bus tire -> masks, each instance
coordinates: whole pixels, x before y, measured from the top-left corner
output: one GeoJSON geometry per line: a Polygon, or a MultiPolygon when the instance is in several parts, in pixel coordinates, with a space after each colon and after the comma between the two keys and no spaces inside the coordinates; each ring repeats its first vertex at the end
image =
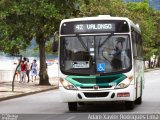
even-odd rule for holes
{"type": "Polygon", "coordinates": [[[141,79],[141,96],[135,100],[135,104],[141,104],[142,102],[142,86],[143,88],[142,83],[142,77],[141,79]]]}
{"type": "Polygon", "coordinates": [[[131,110],[134,109],[135,104],[134,101],[126,101],[125,104],[125,106],[127,110],[131,110]]]}
{"type": "Polygon", "coordinates": [[[69,111],[77,111],[77,102],[68,102],[68,105],[69,111]]]}
{"type": "Polygon", "coordinates": [[[141,104],[142,102],[142,96],[140,96],[140,97],[136,99],[135,103],[137,104],[141,104]]]}

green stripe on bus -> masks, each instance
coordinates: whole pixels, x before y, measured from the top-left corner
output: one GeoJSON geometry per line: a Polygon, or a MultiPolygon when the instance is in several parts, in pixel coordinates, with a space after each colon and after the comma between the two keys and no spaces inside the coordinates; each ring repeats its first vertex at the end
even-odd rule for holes
{"type": "Polygon", "coordinates": [[[118,74],[116,75],[100,76],[67,76],[65,79],[74,85],[80,87],[91,87],[97,85],[101,87],[105,86],[109,86],[117,84],[116,85],[118,84],[126,78],[128,77],[123,74],[118,74]]]}

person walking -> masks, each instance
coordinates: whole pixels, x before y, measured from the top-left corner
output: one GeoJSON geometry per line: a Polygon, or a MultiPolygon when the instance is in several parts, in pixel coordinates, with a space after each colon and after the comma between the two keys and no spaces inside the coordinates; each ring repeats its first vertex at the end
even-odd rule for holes
{"type": "Polygon", "coordinates": [[[31,74],[30,74],[32,78],[32,83],[34,81],[35,82],[36,81],[36,77],[38,73],[38,66],[35,59],[34,61],[33,59],[33,63],[31,65],[31,74]]]}
{"type": "Polygon", "coordinates": [[[26,75],[28,79],[28,84],[30,81],[30,75],[29,77],[30,69],[30,65],[28,57],[26,60],[25,66],[26,64],[26,75]]]}
{"type": "Polygon", "coordinates": [[[25,70],[26,66],[24,62],[24,60],[22,60],[21,65],[21,78],[20,82],[25,82],[26,76],[26,68],[25,70]]]}

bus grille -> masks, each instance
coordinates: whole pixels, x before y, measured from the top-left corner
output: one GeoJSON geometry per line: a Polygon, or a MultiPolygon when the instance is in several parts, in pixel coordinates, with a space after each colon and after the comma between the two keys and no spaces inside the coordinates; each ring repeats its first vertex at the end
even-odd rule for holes
{"type": "MultiPolygon", "coordinates": [[[[93,86],[82,86],[79,88],[84,89],[94,89],[93,86]]],[[[113,86],[99,86],[99,88],[111,88],[113,86]]]]}
{"type": "Polygon", "coordinates": [[[85,97],[91,98],[94,97],[107,97],[109,93],[110,92],[96,92],[92,93],[90,92],[86,92],[84,93],[85,97]]]}

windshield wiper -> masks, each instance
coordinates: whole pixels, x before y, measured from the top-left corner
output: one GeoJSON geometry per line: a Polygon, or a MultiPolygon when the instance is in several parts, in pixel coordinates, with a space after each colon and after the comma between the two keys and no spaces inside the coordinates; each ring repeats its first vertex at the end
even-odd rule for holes
{"type": "Polygon", "coordinates": [[[87,47],[79,35],[76,35],[79,41],[85,50],[88,51],[88,48],[87,47]]]}
{"type": "Polygon", "coordinates": [[[112,33],[109,35],[108,36],[98,47],[99,49],[103,44],[104,46],[104,44],[110,37],[114,35],[114,33],[112,33]]]}
{"type": "Polygon", "coordinates": [[[109,35],[108,36],[100,45],[99,43],[98,50],[98,55],[99,53],[99,48],[103,46],[101,45],[104,45],[107,41],[107,39],[108,41],[110,37],[114,35],[114,33],[112,33],[109,35]]]}

